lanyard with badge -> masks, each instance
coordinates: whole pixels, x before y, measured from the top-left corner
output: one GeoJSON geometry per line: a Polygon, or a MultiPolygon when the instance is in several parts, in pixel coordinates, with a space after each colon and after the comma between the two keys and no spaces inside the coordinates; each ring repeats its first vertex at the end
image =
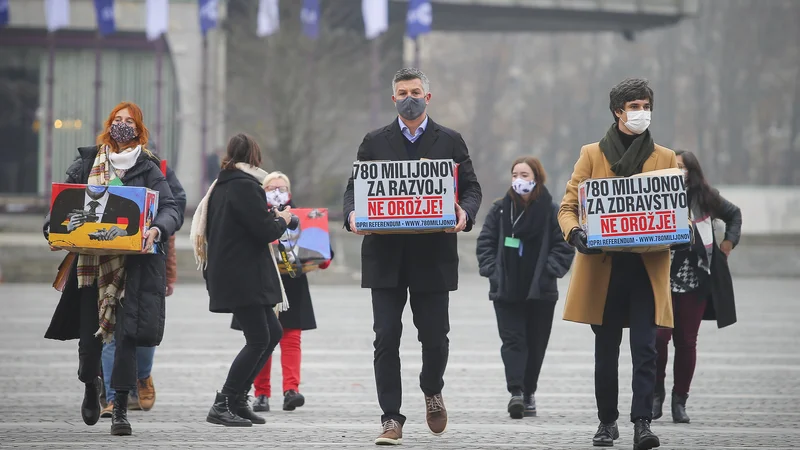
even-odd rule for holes
{"type": "Polygon", "coordinates": [[[525,210],[514,220],[515,206],[512,200],[510,211],[511,232],[511,236],[505,237],[504,246],[510,248],[517,248],[520,257],[522,255],[523,247],[522,243],[520,239],[514,236],[514,229],[516,225],[525,213],[525,210]]]}

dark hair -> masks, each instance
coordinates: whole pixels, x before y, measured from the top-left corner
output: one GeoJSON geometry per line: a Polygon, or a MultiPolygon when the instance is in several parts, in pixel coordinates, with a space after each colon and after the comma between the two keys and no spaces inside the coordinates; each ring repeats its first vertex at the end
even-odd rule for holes
{"type": "MultiPolygon", "coordinates": [[[[523,163],[529,166],[532,171],[536,185],[533,191],[527,201],[528,205],[537,199],[544,187],[547,177],[547,175],[539,159],[531,156],[523,156],[515,159],[512,164],[510,170],[513,174],[514,167],[519,164],[523,163]]],[[[523,202],[522,197],[510,188],[509,192],[514,200],[521,204],[523,202]]]]}
{"type": "Polygon", "coordinates": [[[625,103],[637,100],[646,99],[650,101],[651,111],[654,106],[654,95],[652,90],[648,84],[648,80],[639,78],[628,78],[618,84],[610,91],[609,98],[609,108],[616,122],[618,118],[615,113],[618,111],[624,111],[625,103]]]}
{"type": "Polygon", "coordinates": [[[683,150],[678,150],[674,153],[682,158],[683,164],[687,171],[687,193],[692,201],[696,200],[702,212],[714,215],[718,210],[721,200],[718,192],[710,187],[704,175],[698,159],[692,152],[683,150]]]}
{"type": "Polygon", "coordinates": [[[230,138],[227,148],[227,154],[223,159],[221,165],[221,170],[234,170],[236,163],[245,163],[257,167],[261,165],[262,159],[260,147],[254,139],[248,135],[241,133],[230,138]]]}

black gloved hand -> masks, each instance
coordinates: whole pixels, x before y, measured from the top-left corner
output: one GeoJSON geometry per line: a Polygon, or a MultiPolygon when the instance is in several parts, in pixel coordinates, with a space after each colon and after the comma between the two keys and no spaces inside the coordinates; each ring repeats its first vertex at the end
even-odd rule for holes
{"type": "Polygon", "coordinates": [[[570,234],[569,239],[569,243],[579,252],[586,255],[594,255],[604,253],[599,249],[587,248],[587,236],[585,232],[581,229],[574,229],[570,234]]]}
{"type": "Polygon", "coordinates": [[[688,243],[683,243],[673,244],[670,246],[670,250],[675,251],[681,251],[690,250],[692,245],[691,242],[686,242],[688,243]]]}

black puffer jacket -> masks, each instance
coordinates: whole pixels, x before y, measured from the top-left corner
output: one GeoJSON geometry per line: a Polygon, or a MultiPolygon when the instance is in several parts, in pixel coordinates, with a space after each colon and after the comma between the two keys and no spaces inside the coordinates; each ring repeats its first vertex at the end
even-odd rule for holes
{"type": "MultiPolygon", "coordinates": [[[[163,337],[165,323],[166,255],[161,251],[152,255],[127,255],[125,265],[126,278],[124,303],[116,312],[125,314],[125,329],[115,331],[124,333],[124,337],[134,339],[137,346],[158,346],[163,337]]],[[[157,163],[143,152],[134,166],[125,173],[122,182],[127,186],[145,187],[159,192],[158,211],[152,225],[160,230],[160,242],[165,243],[178,227],[182,215],[174,199],[170,188],[157,163]]],[[[76,261],[71,269],[69,278],[45,336],[49,339],[66,340],[79,339],[80,308],[76,261]]],[[[97,146],[78,148],[79,156],[68,169],[66,183],[86,184],[98,150],[97,146]]],[[[47,239],[50,219],[48,214],[44,226],[44,234],[47,239]]]]}

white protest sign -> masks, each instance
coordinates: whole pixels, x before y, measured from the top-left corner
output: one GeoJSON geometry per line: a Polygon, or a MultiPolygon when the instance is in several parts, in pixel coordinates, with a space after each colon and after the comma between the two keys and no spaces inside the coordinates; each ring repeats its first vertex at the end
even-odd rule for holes
{"type": "Polygon", "coordinates": [[[579,213],[580,223],[588,238],[588,248],[606,247],[643,247],[690,242],[690,233],[688,219],[688,203],[684,180],[681,172],[676,169],[663,171],[651,172],[635,176],[585,180],[579,187],[579,213]]]}
{"type": "Polygon", "coordinates": [[[355,162],[353,168],[356,227],[360,230],[380,231],[407,230],[431,230],[451,228],[456,225],[454,198],[455,185],[454,178],[456,164],[451,160],[409,160],[405,161],[355,162]]]}

